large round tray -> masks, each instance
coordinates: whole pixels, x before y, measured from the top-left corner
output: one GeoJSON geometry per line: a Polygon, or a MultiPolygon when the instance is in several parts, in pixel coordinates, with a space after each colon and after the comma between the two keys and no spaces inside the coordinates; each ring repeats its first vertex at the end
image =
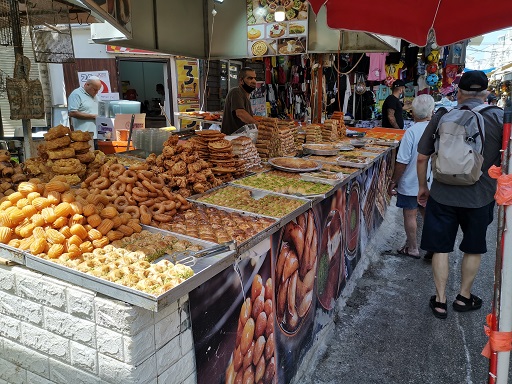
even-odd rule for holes
{"type": "Polygon", "coordinates": [[[328,145],[324,144],[303,144],[303,149],[305,153],[309,153],[319,155],[330,156],[334,156],[338,154],[339,150],[333,146],[328,145]],[[333,149],[329,149],[330,146],[333,149]]]}
{"type": "Polygon", "coordinates": [[[275,158],[272,158],[267,161],[273,167],[279,170],[290,172],[310,172],[315,171],[321,169],[322,165],[318,162],[312,160],[286,157],[279,157],[275,158]],[[287,166],[282,163],[289,162],[290,161],[297,163],[297,164],[304,163],[304,167],[294,166],[287,166]],[[311,166],[306,166],[306,164],[311,164],[311,166]]]}

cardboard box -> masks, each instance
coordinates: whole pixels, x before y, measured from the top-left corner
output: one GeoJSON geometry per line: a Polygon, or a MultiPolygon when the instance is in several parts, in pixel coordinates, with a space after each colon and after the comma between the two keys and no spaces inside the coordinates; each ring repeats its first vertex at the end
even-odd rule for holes
{"type": "MultiPolygon", "coordinates": [[[[117,114],[114,120],[114,131],[119,130],[129,130],[132,114],[117,114]]],[[[145,121],[146,113],[140,114],[135,114],[133,129],[145,129],[145,121]]]]}

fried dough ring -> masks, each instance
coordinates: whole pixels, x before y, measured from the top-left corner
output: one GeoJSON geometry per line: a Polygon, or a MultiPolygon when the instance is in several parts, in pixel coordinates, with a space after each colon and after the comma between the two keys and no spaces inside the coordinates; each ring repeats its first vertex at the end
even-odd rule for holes
{"type": "Polygon", "coordinates": [[[114,200],[114,204],[118,211],[120,212],[124,212],[125,208],[129,206],[127,198],[124,196],[119,196],[114,200]]]}
{"type": "Polygon", "coordinates": [[[71,174],[80,172],[82,170],[83,166],[78,159],[72,158],[67,159],[61,159],[54,161],[52,167],[52,171],[59,174],[71,174]]]}
{"type": "Polygon", "coordinates": [[[48,156],[51,160],[62,159],[66,159],[71,158],[75,156],[75,151],[73,148],[67,147],[69,148],[65,148],[54,150],[48,150],[47,152],[48,156]]]}
{"type": "Polygon", "coordinates": [[[115,193],[119,195],[123,195],[126,190],[126,184],[119,180],[116,180],[110,187],[110,189],[115,193]]]}
{"type": "Polygon", "coordinates": [[[70,132],[71,140],[73,140],[75,142],[86,142],[90,141],[93,137],[92,133],[90,132],[89,132],[77,130],[70,132]]]}
{"type": "Polygon", "coordinates": [[[96,179],[91,183],[91,187],[101,189],[99,190],[103,190],[109,188],[110,184],[110,180],[108,180],[108,178],[102,176],[96,179]]]}
{"type": "Polygon", "coordinates": [[[84,183],[88,185],[99,177],[99,172],[92,172],[84,181],[84,183]]]}
{"type": "Polygon", "coordinates": [[[121,164],[113,164],[110,166],[109,177],[117,178],[121,175],[126,171],[125,167],[121,164]]]}
{"type": "Polygon", "coordinates": [[[45,140],[48,141],[56,139],[62,137],[66,135],[70,132],[69,128],[62,125],[58,125],[60,126],[53,127],[49,129],[47,133],[43,135],[45,140]]]}
{"type": "Polygon", "coordinates": [[[75,141],[77,142],[72,142],[69,146],[75,150],[77,151],[86,150],[90,149],[90,145],[88,141],[75,141]]]}
{"type": "Polygon", "coordinates": [[[67,147],[71,142],[71,140],[69,136],[66,135],[52,140],[46,141],[45,145],[47,150],[54,150],[60,148],[67,147]]]}
{"type": "Polygon", "coordinates": [[[136,182],[137,180],[137,173],[131,170],[125,170],[123,174],[119,176],[119,180],[127,184],[131,184],[136,182]]]}
{"type": "Polygon", "coordinates": [[[87,153],[81,154],[75,153],[76,158],[82,163],[89,163],[93,161],[94,161],[95,157],[94,153],[90,151],[85,152],[87,153]]]}
{"type": "Polygon", "coordinates": [[[140,215],[140,212],[139,207],[135,206],[127,206],[123,212],[123,213],[127,213],[130,214],[133,219],[139,219],[140,215]]]}

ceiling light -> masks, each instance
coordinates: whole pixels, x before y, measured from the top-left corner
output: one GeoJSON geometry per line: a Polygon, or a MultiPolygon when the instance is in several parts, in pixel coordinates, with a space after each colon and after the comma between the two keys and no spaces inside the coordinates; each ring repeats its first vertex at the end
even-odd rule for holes
{"type": "Polygon", "coordinates": [[[274,15],[275,21],[280,22],[285,20],[285,7],[281,5],[277,7],[274,15]]]}
{"type": "Polygon", "coordinates": [[[216,3],[223,3],[224,0],[212,0],[216,3]]]}

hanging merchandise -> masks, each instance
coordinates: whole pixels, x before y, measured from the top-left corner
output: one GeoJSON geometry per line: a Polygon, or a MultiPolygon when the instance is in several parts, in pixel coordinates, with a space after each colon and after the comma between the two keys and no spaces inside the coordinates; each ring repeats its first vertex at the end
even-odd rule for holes
{"type": "Polygon", "coordinates": [[[440,55],[438,50],[433,50],[428,54],[427,59],[427,61],[430,63],[438,62],[439,61],[439,57],[440,55]]]}
{"type": "Polygon", "coordinates": [[[427,85],[431,86],[435,86],[437,83],[439,79],[438,75],[436,74],[430,74],[426,77],[426,81],[427,85]]]}
{"type": "Polygon", "coordinates": [[[431,74],[432,73],[436,73],[438,70],[438,65],[435,63],[431,63],[427,65],[426,69],[427,73],[431,74]]]}
{"type": "Polygon", "coordinates": [[[417,63],[417,71],[418,75],[425,75],[426,69],[426,65],[424,61],[422,59],[418,58],[417,63]]]}
{"type": "Polygon", "coordinates": [[[386,67],[386,71],[387,77],[391,77],[396,80],[397,79],[399,79],[400,73],[400,71],[404,66],[405,65],[403,61],[398,62],[400,63],[394,64],[387,64],[386,67]]]}
{"type": "Polygon", "coordinates": [[[447,86],[452,84],[455,79],[457,75],[458,69],[458,65],[451,65],[451,64],[446,66],[443,70],[443,87],[447,87],[447,86]]]}
{"type": "Polygon", "coordinates": [[[370,58],[370,63],[369,67],[368,80],[371,81],[381,81],[385,80],[386,76],[386,72],[385,63],[386,57],[390,54],[386,53],[369,53],[365,54],[370,58]]]}
{"type": "Polygon", "coordinates": [[[366,91],[366,86],[364,74],[358,73],[356,75],[356,83],[354,89],[356,94],[361,95],[365,93],[366,91]]]}

